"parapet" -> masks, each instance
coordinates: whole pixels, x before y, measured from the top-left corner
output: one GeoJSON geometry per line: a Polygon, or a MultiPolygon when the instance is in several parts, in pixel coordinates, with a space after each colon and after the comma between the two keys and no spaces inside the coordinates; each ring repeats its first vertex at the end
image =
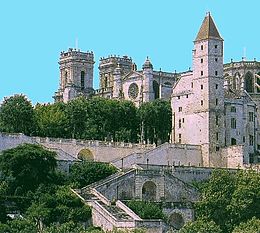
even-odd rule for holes
{"type": "Polygon", "coordinates": [[[106,57],[102,57],[101,56],[99,65],[103,65],[111,63],[112,64],[119,64],[117,63],[122,64],[132,64],[132,58],[127,56],[120,57],[120,56],[115,55],[111,55],[109,56],[105,58],[106,57]]]}
{"type": "Polygon", "coordinates": [[[94,55],[93,51],[89,51],[85,52],[80,51],[80,49],[77,49],[69,48],[67,52],[63,51],[60,53],[60,61],[66,60],[68,59],[79,60],[77,59],[84,60],[94,62],[94,55]]]}

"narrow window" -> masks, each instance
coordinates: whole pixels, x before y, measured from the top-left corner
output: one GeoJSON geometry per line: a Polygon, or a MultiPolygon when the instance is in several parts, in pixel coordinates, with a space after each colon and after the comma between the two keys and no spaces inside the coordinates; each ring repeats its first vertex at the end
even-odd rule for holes
{"type": "Polygon", "coordinates": [[[215,62],[218,62],[218,58],[215,58],[215,62]]]}
{"type": "Polygon", "coordinates": [[[203,85],[201,85],[201,91],[203,89],[203,85]]]}
{"type": "Polygon", "coordinates": [[[243,143],[245,143],[245,136],[243,136],[243,143]]]}
{"type": "Polygon", "coordinates": [[[182,107],[179,107],[179,112],[182,112],[182,107]]]}
{"type": "Polygon", "coordinates": [[[254,113],[253,112],[249,112],[249,122],[253,122],[254,120],[254,113]]]}
{"type": "Polygon", "coordinates": [[[219,123],[219,119],[217,115],[216,117],[216,124],[218,127],[219,123]]]}
{"type": "Polygon", "coordinates": [[[216,139],[218,142],[219,138],[219,133],[217,131],[216,135],[216,139]]]}
{"type": "Polygon", "coordinates": [[[85,87],[85,72],[83,71],[81,71],[81,89],[84,89],[85,87]]]}
{"type": "Polygon", "coordinates": [[[201,76],[203,76],[203,71],[201,71],[201,76]]]}
{"type": "Polygon", "coordinates": [[[191,88],[193,88],[193,81],[191,84],[191,88]]]}
{"type": "Polygon", "coordinates": [[[180,96],[178,96],[178,99],[180,99],[180,96]]]}
{"type": "Polygon", "coordinates": [[[231,106],[231,112],[235,112],[234,113],[236,112],[236,107],[235,106],[231,106]]]}
{"type": "Polygon", "coordinates": [[[236,139],[235,138],[231,138],[231,145],[236,145],[237,143],[236,144],[236,139]]]}
{"type": "Polygon", "coordinates": [[[218,99],[216,99],[216,107],[218,104],[218,99]]]}
{"type": "Polygon", "coordinates": [[[215,88],[218,89],[218,84],[217,85],[216,83],[215,88]]]}
{"type": "Polygon", "coordinates": [[[181,128],[181,119],[179,119],[179,128],[181,128]]]}
{"type": "Polygon", "coordinates": [[[201,50],[203,50],[203,45],[201,45],[201,50]]]}
{"type": "Polygon", "coordinates": [[[182,118],[182,122],[184,123],[184,118],[182,118]]]}
{"type": "Polygon", "coordinates": [[[179,134],[179,143],[181,143],[181,134],[179,134]]]}
{"type": "Polygon", "coordinates": [[[203,63],[203,59],[201,57],[201,63],[203,63]]]}
{"type": "Polygon", "coordinates": [[[203,106],[203,100],[201,100],[201,106],[203,106]]]}
{"type": "Polygon", "coordinates": [[[236,119],[235,118],[231,118],[231,127],[232,129],[236,129],[236,119]]]}
{"type": "Polygon", "coordinates": [[[254,138],[253,135],[249,135],[249,145],[252,146],[253,146],[254,142],[254,138]]]}
{"type": "Polygon", "coordinates": [[[215,75],[217,76],[218,75],[218,71],[215,71],[215,75]]]}
{"type": "Polygon", "coordinates": [[[220,149],[220,147],[218,146],[216,146],[216,151],[219,151],[220,149]]]}
{"type": "Polygon", "coordinates": [[[215,45],[215,49],[219,46],[215,45]]]}
{"type": "Polygon", "coordinates": [[[186,95],[186,98],[188,98],[188,95],[186,95]]]}

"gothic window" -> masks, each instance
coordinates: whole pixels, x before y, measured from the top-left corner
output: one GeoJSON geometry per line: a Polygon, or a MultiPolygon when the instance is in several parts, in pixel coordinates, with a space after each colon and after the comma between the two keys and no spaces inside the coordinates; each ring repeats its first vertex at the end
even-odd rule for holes
{"type": "Polygon", "coordinates": [[[254,91],[253,84],[253,76],[251,72],[247,72],[245,76],[245,79],[244,83],[245,89],[248,93],[252,93],[254,91]]]}
{"type": "Polygon", "coordinates": [[[235,138],[231,138],[231,145],[236,145],[236,139],[235,138]]]}
{"type": "Polygon", "coordinates": [[[252,146],[253,146],[254,142],[254,138],[253,135],[249,135],[249,145],[252,146]]]}
{"type": "Polygon", "coordinates": [[[153,83],[153,87],[154,95],[155,99],[158,99],[159,97],[159,86],[158,82],[154,80],[153,83]]]}
{"type": "Polygon", "coordinates": [[[231,127],[232,129],[236,129],[236,119],[235,118],[231,118],[231,127]]]}
{"type": "Polygon", "coordinates": [[[108,85],[108,79],[106,75],[104,78],[104,88],[106,89],[108,85]]]}
{"type": "Polygon", "coordinates": [[[231,106],[231,112],[236,112],[236,107],[235,106],[231,106]]]}
{"type": "Polygon", "coordinates": [[[85,72],[83,71],[81,71],[81,89],[83,90],[85,87],[85,72]]]}
{"type": "Polygon", "coordinates": [[[132,99],[136,99],[138,95],[139,89],[137,84],[135,83],[131,83],[128,90],[128,96],[132,99]]]}
{"type": "Polygon", "coordinates": [[[253,122],[254,120],[254,113],[253,112],[249,112],[249,122],[253,122]]]}
{"type": "MultiPolygon", "coordinates": [[[[260,73],[259,71],[256,75],[256,82],[260,87],[260,73]]],[[[257,87],[257,92],[260,93],[260,88],[257,87]]]]}
{"type": "Polygon", "coordinates": [[[65,71],[64,79],[64,83],[66,86],[68,79],[68,75],[67,71],[65,71]]]}

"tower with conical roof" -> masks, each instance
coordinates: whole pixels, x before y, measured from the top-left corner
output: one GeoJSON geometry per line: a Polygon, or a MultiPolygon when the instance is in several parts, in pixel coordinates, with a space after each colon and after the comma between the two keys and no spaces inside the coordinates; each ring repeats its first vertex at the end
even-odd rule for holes
{"type": "Polygon", "coordinates": [[[194,93],[194,97],[198,100],[196,104],[198,105],[196,113],[199,114],[198,127],[200,131],[199,134],[200,143],[202,147],[204,162],[209,165],[216,164],[218,159],[218,153],[220,156],[220,151],[224,144],[224,90],[223,67],[223,41],[211,16],[208,12],[204,19],[196,38],[194,42],[193,59],[193,71],[194,93]]]}

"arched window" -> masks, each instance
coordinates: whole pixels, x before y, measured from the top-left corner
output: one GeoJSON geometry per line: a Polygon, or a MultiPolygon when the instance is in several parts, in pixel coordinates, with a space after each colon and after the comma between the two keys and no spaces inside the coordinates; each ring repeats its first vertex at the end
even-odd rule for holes
{"type": "Polygon", "coordinates": [[[85,72],[83,71],[81,71],[81,89],[83,90],[85,87],[85,72]]]}
{"type": "Polygon", "coordinates": [[[69,72],[65,71],[63,83],[64,86],[66,86],[68,81],[68,73],[69,72]]]}
{"type": "Polygon", "coordinates": [[[156,199],[156,185],[155,183],[151,181],[146,181],[148,182],[145,182],[142,188],[142,199],[148,201],[155,201],[156,199]]]}
{"type": "Polygon", "coordinates": [[[154,80],[153,83],[154,98],[154,99],[158,99],[159,97],[159,86],[158,82],[154,80]]]}
{"type": "MultiPolygon", "coordinates": [[[[260,73],[259,71],[256,75],[256,82],[260,87],[260,73]]],[[[260,93],[260,89],[258,86],[257,89],[257,93],[260,93]]]]}
{"type": "Polygon", "coordinates": [[[108,79],[106,75],[104,78],[104,88],[107,88],[108,84],[108,79]]]}
{"type": "Polygon", "coordinates": [[[253,76],[251,72],[247,72],[245,76],[244,84],[245,88],[245,90],[249,93],[253,93],[254,89],[253,84],[253,76]]]}

